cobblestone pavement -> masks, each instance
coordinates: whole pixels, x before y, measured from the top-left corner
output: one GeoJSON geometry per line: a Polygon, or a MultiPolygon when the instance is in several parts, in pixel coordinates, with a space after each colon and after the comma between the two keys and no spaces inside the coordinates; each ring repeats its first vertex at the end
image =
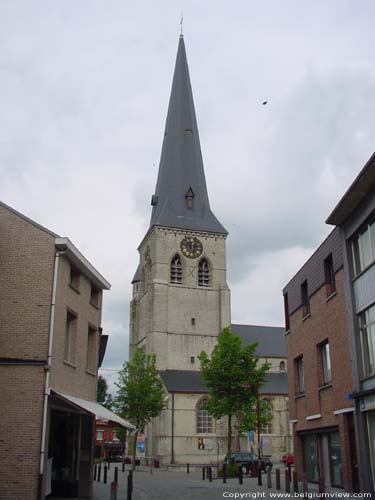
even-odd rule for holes
{"type": "MultiPolygon", "coordinates": [[[[131,500],[196,500],[200,499],[211,500],[220,500],[224,498],[235,498],[233,494],[238,493],[249,493],[246,497],[241,498],[264,499],[276,498],[270,496],[270,493],[277,493],[275,489],[267,489],[266,485],[258,486],[256,478],[244,477],[243,485],[239,485],[238,479],[228,479],[227,484],[223,484],[222,480],[215,479],[210,483],[207,479],[203,481],[200,473],[192,472],[188,475],[182,472],[172,472],[159,469],[153,469],[152,474],[148,468],[140,468],[134,474],[133,496],[131,500]]],[[[113,480],[114,466],[112,465],[108,475],[108,483],[94,481],[94,495],[93,500],[110,500],[110,484],[113,480]]],[[[126,500],[126,484],[128,472],[122,473],[120,466],[118,476],[119,480],[117,500],[126,500]]],[[[273,486],[275,483],[275,477],[273,473],[273,486]]],[[[282,492],[284,488],[282,483],[282,492]]]]}

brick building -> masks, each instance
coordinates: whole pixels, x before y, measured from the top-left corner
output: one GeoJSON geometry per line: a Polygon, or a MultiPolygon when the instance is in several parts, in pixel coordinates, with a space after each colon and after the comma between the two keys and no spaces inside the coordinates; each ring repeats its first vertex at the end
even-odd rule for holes
{"type": "Polygon", "coordinates": [[[327,223],[337,226],[336,230],[340,231],[345,272],[345,279],[347,315],[347,324],[350,345],[352,374],[354,390],[353,395],[359,444],[359,466],[361,491],[374,493],[375,489],[375,154],[373,154],[328,218],[327,223]]]}
{"type": "Polygon", "coordinates": [[[119,439],[117,431],[117,427],[113,426],[111,423],[98,420],[96,423],[95,448],[95,458],[101,458],[105,460],[110,460],[112,456],[117,456],[124,455],[125,451],[125,443],[119,439]]]}
{"type": "Polygon", "coordinates": [[[62,238],[0,202],[0,383],[0,438],[2,458],[0,462],[0,500],[30,500],[41,499],[51,493],[62,498],[74,496],[90,498],[92,487],[92,469],[95,416],[99,414],[102,418],[126,426],[126,422],[96,403],[97,371],[103,357],[108,337],[101,331],[102,291],[111,288],[105,279],[67,238],[62,238]]]}
{"type": "Polygon", "coordinates": [[[354,406],[350,396],[353,391],[346,306],[345,277],[340,231],[335,228],[326,239],[286,286],[283,291],[285,307],[290,418],[293,425],[295,465],[300,481],[304,476],[311,482],[324,482],[325,486],[338,487],[358,491],[357,450],[354,428],[354,406]]]}

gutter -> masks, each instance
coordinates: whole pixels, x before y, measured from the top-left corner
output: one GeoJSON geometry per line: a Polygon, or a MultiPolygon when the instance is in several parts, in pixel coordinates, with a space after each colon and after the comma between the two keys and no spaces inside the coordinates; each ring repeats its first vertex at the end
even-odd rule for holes
{"type": "Polygon", "coordinates": [[[45,368],[45,374],[44,401],[43,406],[42,429],[40,453],[39,475],[38,480],[38,494],[37,496],[38,500],[42,500],[42,490],[44,471],[46,439],[46,430],[48,410],[48,398],[50,394],[49,380],[52,361],[52,351],[54,330],[56,297],[58,269],[59,263],[59,257],[65,252],[57,252],[55,255],[52,293],[52,297],[50,315],[49,337],[49,341],[47,361],[47,365],[45,368]]]}

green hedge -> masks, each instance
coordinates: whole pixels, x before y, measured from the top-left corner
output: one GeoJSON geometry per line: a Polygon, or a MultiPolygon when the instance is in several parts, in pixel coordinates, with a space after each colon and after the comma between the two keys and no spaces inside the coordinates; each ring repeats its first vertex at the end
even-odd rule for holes
{"type": "MultiPolygon", "coordinates": [[[[233,464],[227,464],[226,469],[226,477],[230,478],[231,477],[238,477],[238,475],[239,465],[235,463],[233,464]]],[[[218,477],[222,478],[223,476],[223,470],[221,467],[218,472],[218,477]]]]}

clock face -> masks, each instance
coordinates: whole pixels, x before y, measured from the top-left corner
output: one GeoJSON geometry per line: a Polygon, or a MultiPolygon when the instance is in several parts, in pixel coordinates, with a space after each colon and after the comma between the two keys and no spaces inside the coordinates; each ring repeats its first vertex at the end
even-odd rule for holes
{"type": "Polygon", "coordinates": [[[203,249],[203,246],[199,239],[195,237],[185,237],[181,242],[180,247],[182,252],[184,256],[194,259],[199,257],[202,253],[203,249]]]}

